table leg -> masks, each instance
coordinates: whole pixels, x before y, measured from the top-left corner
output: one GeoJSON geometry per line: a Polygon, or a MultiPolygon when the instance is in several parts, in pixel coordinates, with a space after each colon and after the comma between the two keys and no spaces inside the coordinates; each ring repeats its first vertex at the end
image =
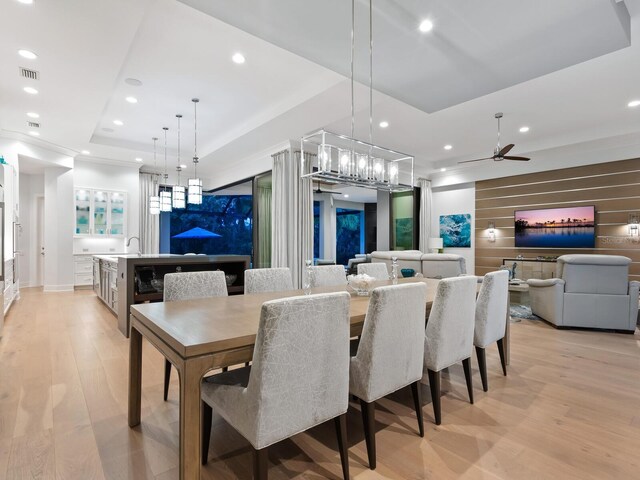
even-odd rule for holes
{"type": "Polygon", "coordinates": [[[129,394],[128,417],[128,421],[130,428],[139,425],[141,416],[142,375],[142,334],[132,326],[131,331],[130,342],[129,373],[129,394]]]}
{"type": "Polygon", "coordinates": [[[196,480],[200,479],[201,451],[201,382],[204,371],[198,364],[197,359],[185,361],[179,369],[180,381],[180,480],[196,480]]]}

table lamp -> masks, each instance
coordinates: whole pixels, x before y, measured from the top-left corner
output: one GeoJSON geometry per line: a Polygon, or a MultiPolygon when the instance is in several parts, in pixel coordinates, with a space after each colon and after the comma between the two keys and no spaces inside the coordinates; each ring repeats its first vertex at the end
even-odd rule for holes
{"type": "Polygon", "coordinates": [[[439,237],[435,238],[429,238],[428,241],[428,247],[431,253],[440,253],[443,249],[443,239],[439,237]]]}

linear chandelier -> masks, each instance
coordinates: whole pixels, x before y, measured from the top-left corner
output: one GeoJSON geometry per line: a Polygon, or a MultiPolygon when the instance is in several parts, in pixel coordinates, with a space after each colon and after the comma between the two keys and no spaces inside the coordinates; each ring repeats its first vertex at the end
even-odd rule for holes
{"type": "Polygon", "coordinates": [[[314,145],[318,153],[314,164],[313,158],[305,160],[305,155],[301,155],[302,171],[311,171],[301,176],[305,178],[312,178],[329,183],[345,184],[386,191],[406,191],[414,189],[414,157],[377,145],[373,143],[373,39],[372,0],[369,0],[369,142],[355,139],[354,76],[355,34],[355,0],[351,1],[351,132],[350,136],[333,133],[323,129],[301,137],[301,152],[310,151],[314,145]],[[310,169],[305,169],[304,161],[311,161],[310,169]]]}

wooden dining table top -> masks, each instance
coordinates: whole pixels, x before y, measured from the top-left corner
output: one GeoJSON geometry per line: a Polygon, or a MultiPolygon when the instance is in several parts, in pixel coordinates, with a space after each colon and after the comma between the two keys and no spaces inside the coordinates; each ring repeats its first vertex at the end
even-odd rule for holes
{"type": "MultiPolygon", "coordinates": [[[[246,347],[254,344],[259,323],[262,304],[267,301],[295,296],[304,295],[302,290],[287,291],[204,298],[199,299],[131,305],[131,314],[166,343],[183,358],[201,355],[215,351],[223,351],[246,347]]],[[[370,297],[366,296],[358,296],[345,285],[334,287],[322,287],[311,289],[312,294],[347,291],[351,293],[350,310],[350,320],[352,328],[362,324],[366,315],[370,297]]],[[[433,303],[439,279],[417,278],[398,279],[398,284],[421,282],[427,284],[427,307],[433,303]]],[[[374,286],[392,285],[392,281],[377,281],[374,286]]]]}

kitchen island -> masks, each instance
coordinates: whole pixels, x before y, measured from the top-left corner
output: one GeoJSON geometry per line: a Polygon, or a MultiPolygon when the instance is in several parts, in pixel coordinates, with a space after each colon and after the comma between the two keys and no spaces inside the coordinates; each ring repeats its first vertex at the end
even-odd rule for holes
{"type": "Polygon", "coordinates": [[[129,337],[129,322],[130,306],[134,304],[163,301],[163,293],[164,275],[168,273],[181,272],[222,270],[227,276],[227,290],[230,295],[244,293],[244,271],[250,267],[250,257],[239,255],[176,255],[172,254],[146,255],[128,254],[115,256],[101,255],[94,256],[94,289],[97,295],[117,316],[118,328],[125,336],[129,337]]]}

